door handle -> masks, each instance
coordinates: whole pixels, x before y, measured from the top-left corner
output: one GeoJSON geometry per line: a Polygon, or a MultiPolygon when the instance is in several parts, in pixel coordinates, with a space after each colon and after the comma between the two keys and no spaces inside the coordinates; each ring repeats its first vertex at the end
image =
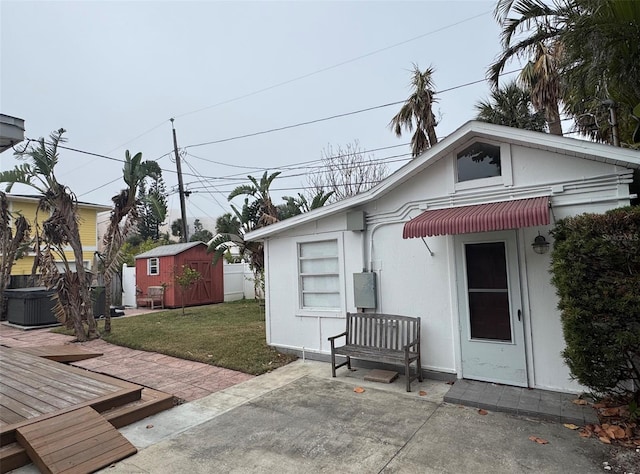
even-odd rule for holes
{"type": "Polygon", "coordinates": [[[518,321],[521,321],[521,309],[518,309],[517,313],[518,317],[518,321]]]}

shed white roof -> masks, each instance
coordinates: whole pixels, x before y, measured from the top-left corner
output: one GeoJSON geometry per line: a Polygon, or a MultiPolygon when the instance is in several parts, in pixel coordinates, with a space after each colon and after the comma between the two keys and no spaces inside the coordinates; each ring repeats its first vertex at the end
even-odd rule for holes
{"type": "Polygon", "coordinates": [[[199,242],[191,242],[175,244],[166,245],[162,245],[148,251],[142,253],[136,256],[135,255],[135,259],[160,257],[176,255],[196,246],[201,245],[207,246],[206,244],[198,241],[199,242]]]}

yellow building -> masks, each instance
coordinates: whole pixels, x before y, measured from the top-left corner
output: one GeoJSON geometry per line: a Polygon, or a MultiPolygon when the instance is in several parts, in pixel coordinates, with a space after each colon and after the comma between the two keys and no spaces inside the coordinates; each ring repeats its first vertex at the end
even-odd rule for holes
{"type": "MultiPolygon", "coordinates": [[[[79,202],[78,204],[79,220],[78,218],[80,236],[83,250],[83,259],[85,268],[90,269],[94,253],[98,248],[98,213],[106,211],[111,207],[91,203],[79,202]]],[[[7,196],[9,203],[9,211],[15,215],[19,213],[25,217],[29,222],[33,226],[39,199],[38,196],[10,194],[7,196]]],[[[12,269],[12,275],[30,275],[32,270],[33,262],[33,254],[30,254],[16,261],[12,269]]],[[[69,261],[74,261],[74,256],[70,247],[64,252],[69,261]]],[[[46,219],[41,215],[40,222],[46,219]]]]}

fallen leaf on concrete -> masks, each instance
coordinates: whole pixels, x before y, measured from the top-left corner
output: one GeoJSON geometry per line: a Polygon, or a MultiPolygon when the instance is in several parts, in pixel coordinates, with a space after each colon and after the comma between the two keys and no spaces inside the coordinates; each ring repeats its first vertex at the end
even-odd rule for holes
{"type": "Polygon", "coordinates": [[[580,437],[587,438],[591,437],[592,433],[591,431],[584,429],[582,431],[581,429],[579,433],[580,437]]]}
{"type": "Polygon", "coordinates": [[[573,403],[577,405],[587,405],[588,402],[586,400],[582,399],[577,399],[573,400],[573,403]]]}
{"type": "Polygon", "coordinates": [[[563,426],[571,430],[576,430],[580,427],[574,424],[566,423],[565,423],[563,426]]]}
{"type": "Polygon", "coordinates": [[[593,407],[597,409],[606,407],[607,406],[606,403],[600,402],[593,404],[593,407]]]}
{"type": "Polygon", "coordinates": [[[147,426],[146,424],[146,429],[150,429],[154,427],[154,425],[152,424],[148,424],[147,426]]]}
{"type": "Polygon", "coordinates": [[[365,389],[361,387],[355,387],[354,390],[355,393],[361,393],[365,392],[365,389]]]}
{"type": "Polygon", "coordinates": [[[606,436],[602,436],[598,438],[602,443],[607,444],[611,444],[611,440],[607,437],[606,436]]]}
{"type": "Polygon", "coordinates": [[[640,446],[640,439],[634,439],[633,442],[635,445],[640,446]]]}
{"type": "Polygon", "coordinates": [[[425,391],[421,391],[423,390],[419,391],[419,396],[426,396],[427,394],[427,392],[425,391]]]}
{"type": "Polygon", "coordinates": [[[542,438],[537,437],[532,435],[533,436],[529,436],[529,440],[530,440],[539,444],[543,444],[542,445],[550,443],[548,441],[542,438]]]}
{"type": "Polygon", "coordinates": [[[481,415],[487,415],[488,413],[487,411],[483,409],[479,409],[478,412],[481,415]]]}

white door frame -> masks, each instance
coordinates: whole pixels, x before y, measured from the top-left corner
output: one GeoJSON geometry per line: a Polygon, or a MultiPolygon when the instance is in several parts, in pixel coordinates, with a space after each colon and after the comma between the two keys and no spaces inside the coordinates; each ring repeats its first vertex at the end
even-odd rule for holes
{"type": "MultiPolygon", "coordinates": [[[[496,342],[495,349],[502,345],[506,351],[515,353],[518,369],[524,370],[524,375],[516,380],[503,380],[498,377],[489,376],[485,377],[474,374],[473,379],[484,380],[523,386],[528,386],[531,372],[528,328],[525,319],[525,305],[528,301],[528,296],[521,286],[521,279],[523,270],[520,260],[520,246],[521,236],[517,230],[458,235],[451,238],[451,246],[453,266],[452,271],[454,278],[452,283],[455,289],[452,296],[453,309],[452,320],[458,331],[456,357],[456,362],[458,377],[462,379],[464,375],[463,358],[464,346],[471,340],[466,340],[467,336],[468,321],[461,321],[462,317],[468,318],[466,269],[465,252],[465,244],[499,242],[505,242],[505,252],[509,290],[509,303],[513,343],[496,342]],[[520,319],[516,316],[519,309],[520,319]],[[508,346],[513,347],[512,352],[508,346]]],[[[481,344],[493,344],[489,342],[483,342],[477,341],[481,344]]]]}

